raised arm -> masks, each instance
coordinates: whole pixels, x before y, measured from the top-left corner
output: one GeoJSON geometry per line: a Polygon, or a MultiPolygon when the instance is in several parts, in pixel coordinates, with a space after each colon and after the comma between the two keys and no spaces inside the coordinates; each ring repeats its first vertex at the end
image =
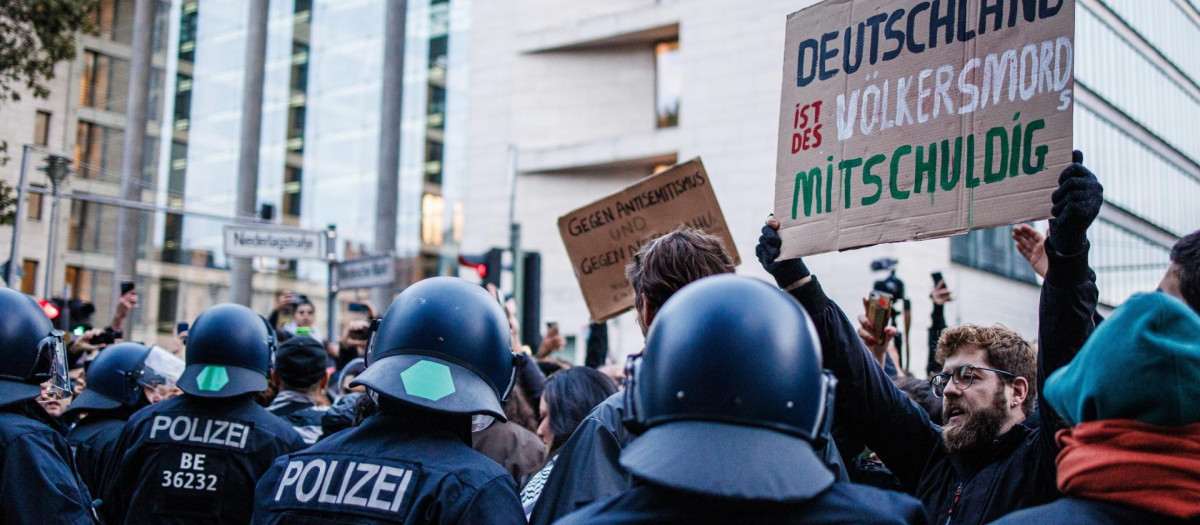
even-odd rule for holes
{"type": "MultiPolygon", "coordinates": [[[[926,414],[895,386],[859,339],[856,329],[837,304],[828,298],[817,280],[800,259],[777,261],[782,240],[776,231],[779,223],[772,218],[763,229],[756,252],[764,268],[775,277],[777,284],[800,302],[812,319],[822,343],[824,366],[832,371],[839,381],[836,392],[835,424],[872,449],[907,487],[915,487],[931,450],[938,444],[938,431],[926,414]]],[[[842,450],[850,455],[858,450],[842,450]]]]}
{"type": "MultiPolygon", "coordinates": [[[[1058,417],[1048,404],[1041,402],[1043,386],[1048,375],[1071,361],[1095,328],[1095,313],[1098,300],[1098,290],[1095,283],[1095,274],[1088,266],[1088,242],[1085,232],[1098,215],[1103,201],[1103,188],[1094,175],[1082,165],[1083,155],[1077,150],[1073,155],[1073,162],[1061,174],[1059,180],[1060,187],[1054,192],[1050,233],[1045,243],[1045,250],[1048,266],[1041,294],[1039,313],[1038,393],[1040,417],[1044,429],[1051,430],[1060,424],[1058,417]]],[[[1043,435],[1053,447],[1053,432],[1046,431],[1043,435]]]]}

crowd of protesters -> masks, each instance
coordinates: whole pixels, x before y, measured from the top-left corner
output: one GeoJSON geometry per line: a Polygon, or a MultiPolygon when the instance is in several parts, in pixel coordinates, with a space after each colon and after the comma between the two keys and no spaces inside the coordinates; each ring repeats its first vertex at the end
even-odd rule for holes
{"type": "MultiPolygon", "coordinates": [[[[605,324],[591,324],[583,365],[553,357],[566,341],[550,323],[538,349],[522,346],[513,302],[503,302],[497,290],[446,277],[429,278],[405,289],[382,315],[366,302],[337,338],[314,327],[316,308],[305,296],[283,291],[266,317],[237,304],[216,305],[176,330],[168,348],[123,341],[121,327],[137,301],[136,290],[122,296],[111,326],[86,332],[68,344],[30,297],[5,288],[0,297],[0,523],[1007,523],[1189,523],[1200,519],[1200,344],[1200,230],[1177,241],[1158,290],[1135,295],[1105,318],[1100,312],[1087,232],[1103,205],[1103,188],[1077,151],[1053,194],[1048,235],[1022,225],[1013,229],[1014,246],[1042,279],[1036,333],[1021,334],[1001,325],[947,325],[944,306],[955,297],[945,281],[934,278],[926,380],[915,378],[902,355],[911,350],[895,326],[879,327],[865,315],[848,316],[801,259],[779,259],[784,247],[774,217],[762,227],[755,255],[775,284],[734,275],[734,263],[718,239],[694,229],[678,229],[644,243],[626,269],[645,345],[625,363],[609,363],[605,324]]],[[[886,279],[875,288],[904,294],[886,279]]]]}

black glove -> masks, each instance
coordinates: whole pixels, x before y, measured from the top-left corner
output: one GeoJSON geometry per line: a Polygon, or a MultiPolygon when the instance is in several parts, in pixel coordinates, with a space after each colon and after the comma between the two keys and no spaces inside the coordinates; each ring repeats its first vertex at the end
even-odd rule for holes
{"type": "Polygon", "coordinates": [[[1047,241],[1049,246],[1060,254],[1076,254],[1084,249],[1086,242],[1086,231],[1097,216],[1103,203],[1103,188],[1093,173],[1083,166],[1083,154],[1077,150],[1073,152],[1073,162],[1060,174],[1059,181],[1060,186],[1052,195],[1052,217],[1049,221],[1050,225],[1050,235],[1047,241]]]}
{"type": "Polygon", "coordinates": [[[766,271],[772,275],[780,288],[785,288],[810,275],[809,270],[800,258],[781,261],[776,261],[780,253],[782,240],[775,228],[764,225],[755,251],[758,259],[766,271]]]}

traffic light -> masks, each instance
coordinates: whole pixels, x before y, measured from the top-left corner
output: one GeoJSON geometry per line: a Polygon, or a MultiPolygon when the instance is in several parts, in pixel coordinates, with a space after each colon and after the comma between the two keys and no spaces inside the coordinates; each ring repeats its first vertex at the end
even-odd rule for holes
{"type": "Polygon", "coordinates": [[[485,285],[491,283],[499,289],[502,269],[502,258],[503,250],[499,248],[492,248],[488,252],[478,255],[460,255],[458,258],[460,265],[472,267],[485,285]]]}
{"type": "Polygon", "coordinates": [[[61,298],[54,297],[49,299],[42,299],[38,301],[43,311],[52,322],[55,329],[66,331],[70,328],[67,325],[70,313],[68,307],[67,302],[61,298]]]}
{"type": "Polygon", "coordinates": [[[84,301],[77,299],[71,299],[68,303],[68,310],[70,314],[69,321],[72,329],[75,330],[82,328],[86,331],[92,327],[91,317],[95,311],[93,303],[84,301]]]}

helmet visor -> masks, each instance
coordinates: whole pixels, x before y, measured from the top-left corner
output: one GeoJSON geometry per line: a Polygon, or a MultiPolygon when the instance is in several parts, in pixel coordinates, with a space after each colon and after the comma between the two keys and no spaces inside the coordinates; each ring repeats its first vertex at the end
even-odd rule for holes
{"type": "Polygon", "coordinates": [[[68,374],[65,338],[65,332],[58,330],[53,330],[40,341],[38,350],[40,359],[46,360],[49,364],[48,373],[49,377],[45,384],[47,389],[52,392],[56,392],[64,398],[72,396],[72,388],[68,374]]]}
{"type": "Polygon", "coordinates": [[[143,373],[136,379],[139,385],[152,387],[163,386],[169,388],[173,388],[185,369],[184,361],[158,346],[153,346],[147,355],[142,367],[143,373]]]}

